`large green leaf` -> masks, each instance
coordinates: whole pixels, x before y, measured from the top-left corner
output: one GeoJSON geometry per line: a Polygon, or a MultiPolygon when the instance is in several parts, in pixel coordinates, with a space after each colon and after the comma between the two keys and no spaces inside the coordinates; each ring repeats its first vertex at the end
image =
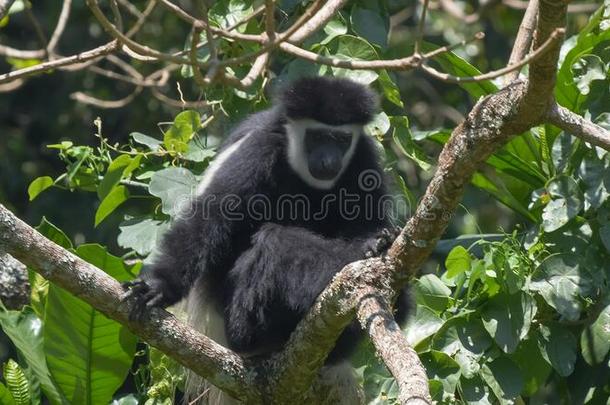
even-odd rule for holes
{"type": "Polygon", "coordinates": [[[530,338],[523,341],[518,345],[517,349],[513,354],[509,356],[519,367],[523,376],[524,384],[523,394],[528,396],[532,395],[545,385],[546,380],[551,373],[552,367],[544,360],[540,349],[535,339],[530,338]]]}
{"type": "Polygon", "coordinates": [[[155,172],[152,177],[149,186],[150,193],[160,198],[162,202],[162,211],[167,214],[174,216],[181,211],[183,204],[188,202],[190,198],[194,197],[196,188],[198,184],[198,179],[193,173],[186,169],[182,168],[171,167],[155,172]]]}
{"type": "Polygon", "coordinates": [[[520,394],[524,386],[523,376],[518,366],[511,360],[506,357],[499,357],[490,363],[483,365],[481,375],[497,397],[501,404],[510,403],[520,394]]]}
{"type": "Polygon", "coordinates": [[[583,357],[588,364],[592,365],[601,363],[605,358],[610,349],[610,305],[607,305],[600,313],[596,320],[590,325],[583,329],[580,340],[581,344],[581,349],[583,357]]]}
{"type": "MultiPolygon", "coordinates": [[[[45,351],[49,368],[55,380],[70,403],[86,405],[103,404],[108,403],[117,389],[121,386],[128,372],[135,352],[136,338],[123,326],[109,319],[101,313],[95,310],[88,304],[55,285],[51,285],[47,300],[44,331],[45,351]]],[[[122,282],[132,277],[120,258],[108,254],[104,248],[98,245],[80,245],[75,252],[83,259],[107,272],[111,276],[122,282]]]]}
{"type": "Polygon", "coordinates": [[[418,279],[415,285],[415,290],[417,302],[420,305],[424,305],[438,312],[445,310],[448,304],[451,294],[451,290],[435,275],[431,274],[427,274],[418,279]]]}
{"type": "Polygon", "coordinates": [[[120,231],[117,241],[120,246],[128,249],[132,249],[142,256],[146,256],[152,251],[161,235],[168,229],[169,223],[166,221],[156,220],[148,217],[143,219],[131,219],[122,223],[119,227],[120,231]]]}
{"type": "MultiPolygon", "coordinates": [[[[374,60],[379,57],[372,45],[362,38],[349,35],[342,35],[334,38],[327,46],[333,57],[348,60],[374,60]]],[[[331,67],[333,75],[340,77],[346,77],[364,84],[369,84],[375,81],[378,77],[378,73],[371,70],[352,70],[343,68],[331,67]]]]}
{"type": "Polygon", "coordinates": [[[541,324],[540,331],[540,335],[538,342],[544,358],[557,372],[561,376],[565,377],[573,373],[576,360],[576,348],[577,344],[576,339],[570,331],[561,327],[552,325],[547,327],[541,324]]]}
{"type": "Polygon", "coordinates": [[[27,307],[22,312],[12,311],[8,311],[0,307],[0,325],[4,332],[15,346],[19,353],[25,361],[30,371],[40,383],[43,391],[52,404],[64,404],[66,403],[61,394],[52,380],[45,358],[43,347],[42,324],[39,318],[35,315],[31,309],[27,307]]]}
{"type": "Polygon", "coordinates": [[[105,197],[102,201],[97,210],[95,216],[95,226],[99,225],[99,224],[117,208],[130,197],[129,191],[126,187],[122,185],[118,185],[111,190],[105,197]]]}
{"type": "Polygon", "coordinates": [[[487,303],[482,313],[483,323],[486,329],[503,351],[507,353],[511,353],[515,351],[519,342],[527,336],[532,321],[536,313],[537,309],[534,299],[530,296],[523,293],[509,294],[503,292],[491,298],[487,303]]]}
{"type": "Polygon", "coordinates": [[[440,381],[443,385],[445,394],[453,394],[460,377],[460,367],[452,358],[443,352],[432,350],[421,354],[420,359],[426,370],[429,379],[440,381]]]}
{"type": "Polygon", "coordinates": [[[582,307],[582,302],[580,298],[588,295],[591,291],[593,287],[592,282],[592,278],[586,268],[582,263],[581,257],[575,254],[566,253],[552,255],[547,258],[541,263],[532,276],[532,280],[530,284],[530,289],[534,291],[538,291],[548,304],[555,308],[562,317],[568,320],[578,320],[582,307]]]}
{"type": "Polygon", "coordinates": [[[563,59],[557,75],[557,84],[555,87],[555,96],[558,102],[565,107],[573,111],[580,112],[580,105],[585,99],[579,90],[573,75],[572,67],[577,60],[582,56],[589,54],[595,55],[600,53],[610,40],[610,31],[605,20],[610,9],[610,3],[606,1],[595,14],[594,13],[586,27],[580,30],[577,36],[566,40],[562,50],[563,59]],[[606,26],[602,28],[602,23],[606,26]]]}

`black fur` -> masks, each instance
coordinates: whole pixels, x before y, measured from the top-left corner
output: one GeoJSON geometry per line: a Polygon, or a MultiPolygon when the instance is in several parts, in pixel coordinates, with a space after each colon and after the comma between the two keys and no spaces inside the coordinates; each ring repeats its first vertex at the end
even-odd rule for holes
{"type": "MultiPolygon", "coordinates": [[[[363,190],[359,183],[359,175],[365,171],[373,171],[383,178],[376,146],[366,135],[361,136],[349,166],[333,188],[329,190],[314,189],[301,180],[286,160],[287,136],[284,129],[286,116],[311,118],[331,124],[364,123],[371,119],[375,107],[373,92],[360,85],[343,79],[311,78],[298,81],[282,95],[283,104],[254,115],[241,124],[227,140],[223,149],[250,134],[219,170],[203,195],[196,198],[191,207],[193,215],[176,221],[163,239],[157,261],[144,271],[139,280],[129,284],[133,289],[129,294],[138,300],[134,315],[139,316],[147,306],[168,306],[185,297],[193,285],[208,285],[207,291],[203,291],[224,313],[228,342],[231,348],[243,353],[259,354],[277,350],[286,340],[320,293],[343,266],[377,252],[380,247],[379,237],[386,237],[390,223],[387,213],[366,217],[367,207],[377,207],[386,192],[384,183],[371,190],[363,190]],[[279,211],[277,202],[286,196],[305,198],[311,205],[306,211],[295,210],[294,215],[279,211]],[[247,202],[262,196],[271,202],[271,209],[264,218],[254,218],[247,210],[247,202]],[[220,203],[228,195],[240,196],[242,204],[235,210],[244,217],[228,219],[220,203]],[[352,217],[340,214],[340,193],[349,193],[359,197],[353,207],[361,211],[352,217]],[[308,217],[324,208],[327,214],[320,218],[308,217]],[[211,194],[216,197],[213,203],[203,203],[211,194]]],[[[344,334],[331,358],[344,357],[353,345],[360,329],[353,324],[344,334]]]]}
{"type": "Polygon", "coordinates": [[[311,118],[330,125],[354,124],[366,124],[372,119],[378,108],[378,98],[371,90],[357,83],[347,79],[326,77],[309,77],[297,80],[282,91],[279,96],[280,104],[284,106],[287,116],[294,119],[305,118],[311,118]]]}

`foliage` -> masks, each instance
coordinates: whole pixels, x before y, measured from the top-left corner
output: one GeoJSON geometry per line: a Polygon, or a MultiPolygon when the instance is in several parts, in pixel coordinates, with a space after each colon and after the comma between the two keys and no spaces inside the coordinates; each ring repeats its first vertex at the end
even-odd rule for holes
{"type": "MultiPolygon", "coordinates": [[[[430,378],[431,393],[440,403],[510,403],[524,401],[599,403],[609,398],[610,298],[608,291],[610,248],[610,154],[573,138],[548,124],[522,134],[487,160],[485,170],[477,173],[471,183],[506,206],[524,225],[495,241],[482,240],[470,246],[456,245],[438,268],[418,278],[412,287],[417,307],[404,330],[409,342],[416,348],[430,378]]],[[[60,175],[50,177],[48,173],[33,180],[27,191],[31,201],[61,189],[86,193],[97,201],[89,226],[110,228],[123,256],[113,256],[102,244],[74,244],[63,232],[44,218],[38,231],[121,281],[134,277],[183,203],[193,192],[215,154],[220,129],[250,113],[270,104],[260,80],[253,90],[243,91],[217,85],[204,91],[211,108],[203,112],[185,109],[170,122],[159,122],[160,136],[139,127],[118,143],[99,118],[95,120],[95,144],[67,139],[48,146],[66,166],[60,175]]],[[[0,403],[66,403],[169,404],[184,384],[183,371],[171,359],[145,346],[136,352],[136,339],[124,327],[104,317],[90,306],[32,273],[32,305],[19,312],[0,310],[0,325],[16,349],[15,357],[5,362],[0,392],[0,403]]],[[[370,85],[383,95],[382,111],[368,129],[384,146],[389,166],[408,201],[416,201],[418,192],[399,169],[405,162],[424,179],[432,169],[431,149],[447,141],[450,127],[423,131],[422,121],[405,113],[406,105],[415,104],[396,75],[386,71],[355,71],[321,66],[284,56],[274,68],[276,84],[307,73],[346,76],[370,85]]],[[[555,94],[560,104],[610,128],[609,101],[610,31],[608,24],[610,5],[606,2],[581,31],[564,43],[555,94]]],[[[354,1],[305,44],[313,52],[338,58],[363,60],[394,56],[393,44],[388,42],[390,2],[354,1]]],[[[353,358],[371,404],[395,404],[398,386],[367,345],[353,358]]],[[[217,1],[210,11],[210,21],[224,28],[253,10],[253,1],[217,1]]],[[[434,60],[441,69],[455,75],[477,75],[472,56],[459,50],[434,60]]],[[[469,103],[498,90],[497,82],[462,83],[469,103]]],[[[254,50],[237,42],[223,41],[218,51],[232,58],[254,50]]],[[[302,13],[303,1],[281,1],[281,10],[287,22],[302,13]]],[[[263,23],[255,19],[239,29],[246,34],[263,23]]],[[[431,30],[446,19],[433,15],[431,30]]],[[[181,73],[188,80],[193,73],[184,68],[181,73]]],[[[459,97],[447,92],[447,102],[459,97]]],[[[448,36],[453,31],[447,28],[441,35],[448,36]]],[[[427,43],[425,49],[437,47],[427,43]]]]}

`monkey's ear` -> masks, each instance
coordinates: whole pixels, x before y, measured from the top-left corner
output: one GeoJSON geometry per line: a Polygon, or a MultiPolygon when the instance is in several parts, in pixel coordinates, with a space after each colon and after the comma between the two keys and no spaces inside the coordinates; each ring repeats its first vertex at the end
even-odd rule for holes
{"type": "Polygon", "coordinates": [[[346,78],[320,77],[303,77],[283,87],[276,96],[276,104],[283,107],[288,117],[293,119],[310,118],[331,125],[354,124],[367,124],[379,110],[379,98],[377,94],[366,86],[346,78]]]}

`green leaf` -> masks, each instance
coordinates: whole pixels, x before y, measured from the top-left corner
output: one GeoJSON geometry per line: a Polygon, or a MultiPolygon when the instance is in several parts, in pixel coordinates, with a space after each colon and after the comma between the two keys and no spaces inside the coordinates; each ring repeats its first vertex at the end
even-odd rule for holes
{"type": "Polygon", "coordinates": [[[443,324],[443,320],[432,310],[422,305],[417,305],[415,315],[410,317],[404,329],[409,346],[416,347],[421,342],[438,331],[443,324]]]}
{"type": "Polygon", "coordinates": [[[505,357],[499,357],[490,363],[482,365],[481,376],[491,389],[501,403],[506,403],[516,398],[521,392],[524,386],[523,376],[518,366],[512,361],[505,357]]]}
{"type": "MultiPolygon", "coordinates": [[[[351,60],[373,60],[377,59],[378,55],[374,48],[367,41],[362,38],[349,35],[341,35],[333,39],[328,45],[333,57],[340,59],[351,60]]],[[[378,77],[378,73],[372,70],[352,70],[343,68],[331,67],[333,75],[339,77],[347,77],[363,84],[369,84],[375,81],[378,77]]]]}
{"type": "Polygon", "coordinates": [[[557,326],[548,326],[540,325],[540,336],[538,341],[543,357],[557,372],[560,376],[565,377],[571,375],[574,369],[577,356],[576,355],[577,344],[576,339],[572,333],[567,329],[557,326]]]}
{"type": "Polygon", "coordinates": [[[43,217],[40,224],[36,228],[36,230],[48,239],[53,242],[66,249],[72,249],[73,247],[72,243],[65,233],[46,219],[46,217],[43,217]]]}
{"type": "Polygon", "coordinates": [[[360,36],[364,38],[369,42],[383,47],[387,46],[388,38],[388,32],[389,24],[381,16],[379,12],[355,5],[352,9],[350,19],[351,19],[352,29],[360,36]]]}
{"type": "Polygon", "coordinates": [[[157,220],[150,218],[144,219],[133,219],[123,222],[119,227],[120,231],[117,242],[121,247],[128,249],[132,249],[142,256],[148,255],[154,248],[161,235],[163,235],[169,227],[169,222],[157,220]]]}
{"type": "Polygon", "coordinates": [[[540,388],[544,386],[548,377],[552,371],[552,367],[544,359],[536,339],[533,338],[524,340],[518,345],[517,349],[513,354],[509,356],[519,367],[523,376],[524,384],[524,388],[522,394],[530,396],[536,393],[540,388]]]}
{"type": "Polygon", "coordinates": [[[123,178],[123,173],[127,167],[131,164],[133,159],[128,155],[121,155],[114,159],[110,164],[97,190],[98,197],[102,200],[108,195],[119,182],[123,178]]]}
{"type": "Polygon", "coordinates": [[[170,167],[156,172],[152,175],[148,190],[151,194],[160,198],[162,202],[162,211],[171,216],[178,214],[183,208],[184,204],[189,202],[195,195],[198,182],[198,178],[188,170],[183,168],[170,167]]]}
{"type": "Polygon", "coordinates": [[[188,144],[188,149],[184,155],[184,159],[196,162],[202,162],[215,156],[216,152],[212,149],[205,147],[201,139],[194,137],[188,144]]]}
{"type": "Polygon", "coordinates": [[[451,295],[451,291],[436,275],[428,274],[419,278],[415,284],[415,288],[417,303],[428,307],[438,312],[444,311],[448,304],[451,295]]]}
{"type": "Polygon", "coordinates": [[[445,265],[447,270],[447,278],[453,278],[465,272],[470,269],[471,263],[471,258],[469,253],[464,247],[460,246],[455,246],[450,252],[447,257],[445,261],[445,265]]]}
{"type": "Polygon", "coordinates": [[[16,405],[16,403],[11,393],[8,389],[4,384],[0,383],[0,404],[7,405],[16,405]]]}
{"type": "Polygon", "coordinates": [[[54,182],[52,178],[48,176],[43,176],[37,178],[31,182],[28,188],[28,193],[30,201],[34,200],[41,192],[52,186],[54,182]]]}
{"type": "Polygon", "coordinates": [[[523,293],[509,294],[501,292],[489,300],[482,312],[482,317],[485,328],[504,352],[511,353],[515,351],[519,342],[527,336],[532,321],[536,313],[537,309],[534,299],[530,296],[523,293]]]}
{"type": "Polygon", "coordinates": [[[134,141],[138,143],[148,147],[150,151],[157,152],[163,143],[162,141],[144,134],[137,132],[133,132],[129,135],[134,141]]]}
{"type": "Polygon", "coordinates": [[[534,291],[538,291],[549,305],[556,309],[559,314],[565,319],[570,320],[577,320],[581,314],[582,306],[579,297],[587,296],[591,291],[593,286],[591,281],[592,279],[588,273],[587,269],[582,265],[580,257],[574,254],[567,253],[551,255],[542,262],[533,274],[530,285],[530,289],[534,291]]]}
{"type": "Polygon", "coordinates": [[[428,378],[432,380],[439,380],[443,385],[445,394],[453,394],[460,377],[460,366],[449,356],[442,352],[433,350],[420,354],[420,359],[426,370],[428,378]]]}
{"type": "Polygon", "coordinates": [[[130,194],[128,190],[125,186],[119,185],[112,189],[108,195],[104,199],[101,203],[96,212],[95,217],[95,226],[97,226],[120,205],[130,197],[130,194]]]}
{"type": "MultiPolygon", "coordinates": [[[[445,52],[434,58],[434,61],[441,65],[442,68],[448,73],[457,76],[475,76],[481,74],[479,70],[464,59],[451,52],[445,52]]],[[[494,93],[499,89],[489,80],[484,81],[472,82],[465,82],[458,84],[470,94],[473,100],[477,100],[481,97],[494,93]]],[[[437,45],[424,42],[421,49],[425,52],[429,52],[440,48],[437,45]]]]}
{"type": "Polygon", "coordinates": [[[566,176],[560,176],[550,181],[547,187],[547,191],[553,199],[544,207],[542,215],[543,220],[542,224],[543,228],[546,232],[552,232],[560,228],[566,224],[580,212],[583,207],[582,194],[578,185],[572,177],[566,176]]]}
{"type": "Polygon", "coordinates": [[[0,307],[0,325],[28,366],[31,372],[39,382],[46,397],[50,400],[52,404],[66,404],[65,400],[51,378],[45,357],[45,353],[43,349],[42,324],[40,319],[34,314],[30,307],[26,307],[22,312],[5,310],[0,307]]]}
{"type": "Polygon", "coordinates": [[[585,187],[584,196],[584,207],[585,211],[591,208],[599,208],[610,196],[610,194],[604,183],[605,179],[610,178],[610,166],[605,167],[601,160],[597,157],[594,151],[590,150],[584,157],[578,169],[578,175],[585,187]]]}
{"type": "Polygon", "coordinates": [[[603,225],[599,230],[600,238],[607,251],[610,253],[610,222],[609,224],[603,225]]]}
{"type": "MultiPolygon", "coordinates": [[[[121,386],[127,375],[134,355],[137,339],[123,326],[113,321],[94,309],[88,304],[55,285],[50,285],[46,308],[44,334],[45,350],[49,367],[53,376],[70,403],[88,405],[108,403],[117,389],[121,386]]],[[[120,258],[108,254],[104,248],[98,245],[80,245],[75,252],[83,259],[101,269],[117,280],[124,281],[133,277],[125,266],[120,258]]]]}
{"type": "Polygon", "coordinates": [[[404,107],[401,97],[400,91],[396,83],[391,77],[386,70],[378,71],[379,75],[378,80],[380,86],[386,99],[399,107],[404,107]]]}
{"type": "Polygon", "coordinates": [[[610,349],[610,305],[607,305],[600,313],[596,320],[590,325],[583,329],[580,339],[582,355],[585,360],[588,364],[593,365],[601,363],[605,358],[610,349]]]}
{"type": "Polygon", "coordinates": [[[198,112],[190,110],[187,110],[180,113],[176,116],[172,125],[165,133],[163,142],[165,147],[168,151],[172,151],[182,153],[186,152],[188,148],[187,143],[201,127],[201,119],[198,112]]]}
{"type": "Polygon", "coordinates": [[[572,71],[577,87],[582,95],[588,95],[590,91],[591,82],[598,80],[605,80],[606,76],[605,72],[606,70],[603,62],[599,56],[595,55],[582,55],[572,66],[572,71]]]}
{"type": "Polygon", "coordinates": [[[508,207],[534,222],[536,222],[536,218],[530,213],[526,206],[513,195],[508,188],[504,185],[502,181],[491,181],[484,173],[476,172],[471,179],[472,184],[489,193],[499,201],[508,207]]]}
{"type": "Polygon", "coordinates": [[[463,396],[463,400],[469,405],[490,405],[493,403],[489,397],[489,391],[487,387],[478,375],[472,378],[461,378],[459,382],[463,396]]]}
{"type": "Polygon", "coordinates": [[[404,116],[394,116],[389,118],[394,130],[392,134],[393,139],[396,144],[404,154],[406,156],[413,160],[421,169],[427,171],[432,167],[428,157],[425,153],[413,139],[409,127],[408,117],[404,116]]]}
{"type": "Polygon", "coordinates": [[[16,362],[11,359],[10,358],[3,368],[3,376],[15,404],[18,405],[30,405],[31,399],[28,385],[28,381],[23,370],[21,368],[16,362]]]}

